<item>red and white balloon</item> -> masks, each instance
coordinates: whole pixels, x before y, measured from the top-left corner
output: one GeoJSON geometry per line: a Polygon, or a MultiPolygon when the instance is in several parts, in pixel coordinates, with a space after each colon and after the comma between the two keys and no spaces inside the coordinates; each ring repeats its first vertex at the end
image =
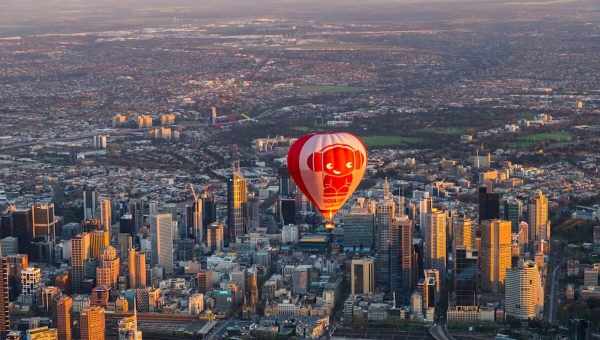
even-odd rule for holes
{"type": "Polygon", "coordinates": [[[322,214],[326,220],[331,221],[336,213],[349,198],[359,185],[364,175],[367,163],[367,151],[363,142],[353,134],[345,132],[334,132],[332,133],[313,133],[299,138],[290,148],[287,159],[289,172],[298,187],[322,214]]]}

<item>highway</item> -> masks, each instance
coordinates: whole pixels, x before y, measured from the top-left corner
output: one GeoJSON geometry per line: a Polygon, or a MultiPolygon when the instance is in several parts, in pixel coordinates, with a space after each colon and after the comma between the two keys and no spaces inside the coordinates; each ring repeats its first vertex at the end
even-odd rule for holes
{"type": "Polygon", "coordinates": [[[75,136],[71,136],[62,138],[44,138],[38,139],[34,141],[21,143],[17,143],[6,145],[0,147],[0,152],[1,152],[42,144],[53,142],[68,142],[86,139],[91,138],[99,134],[107,134],[111,136],[125,136],[132,135],[143,134],[143,130],[129,129],[121,129],[117,130],[113,129],[102,129],[92,132],[86,132],[75,136]]]}
{"type": "Polygon", "coordinates": [[[223,330],[231,324],[232,324],[233,320],[234,319],[231,319],[227,320],[222,320],[219,325],[216,326],[210,333],[206,338],[208,340],[212,340],[222,338],[223,334],[222,335],[223,330]]]}
{"type": "Polygon", "coordinates": [[[453,336],[449,334],[445,326],[442,326],[438,324],[435,324],[429,328],[429,334],[436,340],[455,340],[453,336]]]}
{"type": "Polygon", "coordinates": [[[559,271],[561,267],[561,262],[558,262],[555,266],[554,270],[552,271],[551,278],[551,286],[550,290],[547,317],[547,321],[551,324],[555,323],[556,315],[556,303],[558,299],[557,292],[558,294],[558,277],[559,271]]]}

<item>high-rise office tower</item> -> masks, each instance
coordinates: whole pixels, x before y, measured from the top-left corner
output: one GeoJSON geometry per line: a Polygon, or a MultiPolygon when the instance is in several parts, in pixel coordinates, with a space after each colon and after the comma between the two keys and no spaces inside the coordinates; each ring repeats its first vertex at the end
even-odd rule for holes
{"type": "Polygon", "coordinates": [[[248,195],[248,199],[246,205],[246,211],[247,209],[246,218],[246,232],[255,232],[260,226],[260,201],[259,197],[253,193],[248,195]]]}
{"type": "Polygon", "coordinates": [[[53,340],[58,339],[57,329],[53,328],[49,328],[46,326],[42,326],[44,327],[38,327],[26,330],[26,339],[29,340],[53,340]]]}
{"type": "Polygon", "coordinates": [[[21,292],[20,299],[22,303],[27,304],[37,304],[37,300],[40,293],[40,288],[42,277],[42,273],[40,268],[31,267],[21,270],[21,292]]]}
{"type": "Polygon", "coordinates": [[[478,253],[470,248],[459,246],[455,249],[455,262],[454,283],[455,305],[460,306],[471,306],[478,305],[477,293],[478,279],[478,253]]]}
{"type": "Polygon", "coordinates": [[[188,310],[189,314],[194,315],[200,315],[204,310],[204,294],[200,293],[191,294],[188,300],[188,310]]]}
{"type": "Polygon", "coordinates": [[[66,295],[64,295],[59,298],[57,305],[57,310],[56,317],[57,321],[58,337],[59,340],[72,340],[72,325],[71,318],[73,301],[72,298],[66,295]]]}
{"type": "Polygon", "coordinates": [[[84,220],[93,219],[97,217],[97,203],[98,195],[96,191],[87,189],[83,191],[84,220]]]}
{"type": "Polygon", "coordinates": [[[166,274],[173,274],[173,243],[174,235],[172,215],[168,213],[163,213],[151,216],[152,253],[152,262],[154,265],[158,265],[164,268],[166,274]]]}
{"type": "Polygon", "coordinates": [[[190,236],[198,243],[202,243],[203,239],[205,236],[203,225],[203,203],[201,198],[197,198],[199,199],[193,201],[191,206],[187,207],[187,224],[190,232],[190,236]]]}
{"type": "Polygon", "coordinates": [[[101,213],[101,217],[100,221],[104,232],[104,237],[108,240],[104,241],[107,247],[110,242],[110,240],[112,221],[112,205],[111,200],[107,198],[102,198],[100,207],[101,213]]]}
{"type": "Polygon", "coordinates": [[[437,287],[436,289],[437,284],[435,276],[426,276],[423,280],[419,282],[416,289],[420,292],[422,305],[422,309],[425,314],[428,309],[435,307],[436,299],[440,298],[436,295],[437,291],[437,287]]]}
{"type": "Polygon", "coordinates": [[[136,251],[134,248],[130,248],[128,254],[128,268],[129,288],[133,289],[138,288],[145,288],[147,283],[146,272],[146,254],[140,251],[136,251]]]}
{"type": "Polygon", "coordinates": [[[119,277],[120,261],[115,248],[109,245],[103,252],[99,259],[99,264],[96,270],[96,281],[98,286],[105,286],[115,288],[117,288],[118,278],[119,277]]]}
{"type": "Polygon", "coordinates": [[[523,214],[523,204],[520,199],[514,198],[509,198],[503,202],[503,207],[504,219],[511,221],[512,229],[513,234],[519,232],[519,224],[521,221],[523,214]]]}
{"type": "Polygon", "coordinates": [[[506,276],[505,303],[505,311],[507,316],[523,320],[541,318],[544,305],[544,292],[540,272],[534,261],[521,261],[518,267],[509,269],[506,276]]]}
{"type": "Polygon", "coordinates": [[[201,197],[203,204],[203,210],[202,208],[203,216],[203,233],[205,236],[207,227],[212,223],[216,222],[217,218],[216,205],[214,194],[209,190],[205,190],[201,193],[201,197]]]}
{"type": "Polygon", "coordinates": [[[474,249],[474,241],[475,233],[473,221],[470,218],[462,216],[464,217],[457,217],[452,220],[454,247],[454,249],[461,246],[465,247],[467,249],[474,249]]]}
{"type": "Polygon", "coordinates": [[[431,295],[429,296],[434,298],[433,299],[434,304],[438,303],[441,296],[441,285],[442,285],[441,281],[440,272],[436,269],[426,269],[424,270],[424,274],[425,282],[429,285],[433,285],[435,289],[435,295],[431,295]]]}
{"type": "Polygon", "coordinates": [[[118,252],[120,257],[125,258],[126,254],[128,254],[129,249],[134,247],[133,246],[133,239],[131,235],[126,233],[119,233],[118,237],[119,245],[119,252],[118,252]]]}
{"type": "Polygon", "coordinates": [[[482,276],[482,288],[486,291],[497,293],[502,291],[504,284],[507,269],[511,268],[511,222],[504,220],[488,220],[483,223],[481,227],[481,259],[480,263],[482,276]]]}
{"type": "Polygon", "coordinates": [[[105,340],[105,313],[102,307],[95,306],[91,306],[83,310],[80,315],[80,340],[105,340]]]}
{"type": "Polygon", "coordinates": [[[412,239],[413,222],[406,216],[398,218],[395,218],[390,227],[389,237],[389,252],[388,257],[390,280],[387,286],[391,292],[396,293],[396,297],[408,302],[410,292],[414,286],[412,255],[413,248],[412,239]]]}
{"type": "Polygon", "coordinates": [[[255,307],[258,303],[259,299],[258,282],[258,278],[256,266],[245,270],[245,282],[246,298],[247,302],[250,306],[255,307]]]}
{"type": "Polygon", "coordinates": [[[93,136],[92,142],[95,149],[100,150],[106,149],[107,147],[108,139],[108,135],[100,134],[101,135],[97,135],[93,136]]]}
{"type": "Polygon", "coordinates": [[[376,248],[376,283],[388,290],[390,289],[391,273],[390,274],[391,262],[390,263],[391,255],[391,239],[390,230],[395,214],[396,205],[390,190],[389,189],[389,184],[386,179],[384,183],[384,195],[383,200],[377,202],[375,209],[376,248]]]}
{"type": "Polygon", "coordinates": [[[110,295],[110,287],[106,286],[95,286],[91,291],[89,299],[90,299],[90,305],[93,306],[99,306],[105,308],[108,306],[108,303],[110,295]]]}
{"type": "Polygon", "coordinates": [[[296,224],[296,202],[294,198],[288,198],[278,197],[278,220],[281,225],[296,224]]]}
{"type": "Polygon", "coordinates": [[[31,254],[31,242],[33,238],[33,222],[32,209],[17,209],[11,212],[12,235],[18,237],[18,244],[19,252],[25,254],[31,254]]]}
{"type": "Polygon", "coordinates": [[[125,214],[120,217],[119,222],[119,233],[124,234],[128,234],[132,236],[136,236],[137,229],[135,225],[135,221],[134,216],[133,214],[125,214]]]}
{"type": "Polygon", "coordinates": [[[81,283],[85,276],[85,265],[86,261],[89,257],[90,253],[90,233],[82,233],[73,238],[71,241],[72,254],[71,255],[71,280],[72,288],[74,292],[79,292],[81,283]]]}
{"type": "Polygon", "coordinates": [[[0,257],[0,336],[4,336],[10,329],[9,304],[9,263],[7,257],[0,257]]]}
{"type": "Polygon", "coordinates": [[[42,309],[41,310],[49,315],[54,316],[56,311],[57,302],[61,292],[59,288],[55,286],[45,286],[41,288],[40,297],[42,309]]]}
{"type": "Polygon", "coordinates": [[[424,253],[425,267],[436,269],[444,276],[446,272],[446,259],[447,253],[446,244],[446,238],[447,216],[446,212],[435,208],[433,208],[431,212],[426,214],[425,223],[423,230],[424,236],[424,253]]]}
{"type": "Polygon", "coordinates": [[[343,222],[344,239],[343,244],[344,248],[348,250],[359,251],[370,251],[373,249],[375,240],[375,215],[366,207],[361,207],[355,204],[352,208],[349,214],[344,217],[343,222]]]}
{"type": "Polygon", "coordinates": [[[204,270],[200,270],[196,276],[197,282],[198,291],[202,293],[206,293],[211,290],[212,286],[213,279],[212,278],[213,273],[212,271],[204,270]]]}
{"type": "Polygon", "coordinates": [[[375,286],[374,275],[374,267],[375,263],[373,258],[364,257],[366,258],[358,258],[352,259],[351,264],[351,295],[364,294],[370,294],[374,293],[375,286]]]}
{"type": "Polygon", "coordinates": [[[222,251],[224,242],[224,227],[222,223],[214,222],[208,227],[207,231],[206,244],[208,249],[212,252],[218,252],[222,251]]]}
{"type": "Polygon", "coordinates": [[[118,340],[142,340],[142,331],[138,330],[137,321],[137,313],[134,308],[134,315],[125,317],[119,320],[118,325],[118,340]]]}
{"type": "Polygon", "coordinates": [[[500,194],[492,192],[491,188],[485,186],[479,187],[479,221],[491,220],[500,218],[500,194]]]}
{"type": "Polygon", "coordinates": [[[530,241],[543,241],[541,240],[550,241],[550,223],[548,213],[548,199],[539,189],[531,199],[528,207],[529,221],[529,235],[530,241]]]}
{"type": "Polygon", "coordinates": [[[426,224],[427,214],[431,212],[433,207],[433,202],[428,192],[422,192],[415,196],[418,200],[419,223],[421,230],[426,224]]]}
{"type": "Polygon", "coordinates": [[[89,233],[90,237],[90,256],[95,259],[99,259],[104,250],[109,246],[108,239],[104,230],[94,230],[89,233]]]}
{"type": "Polygon", "coordinates": [[[247,230],[247,209],[246,207],[248,198],[247,183],[240,170],[238,162],[234,166],[232,175],[227,182],[227,201],[228,205],[227,209],[228,221],[228,232],[225,239],[225,243],[236,242],[236,238],[245,234],[247,230]]]}
{"type": "Polygon", "coordinates": [[[33,239],[42,240],[48,243],[48,249],[49,261],[53,258],[55,235],[55,230],[58,220],[55,216],[54,211],[54,203],[37,203],[32,206],[33,239]]]}
{"type": "Polygon", "coordinates": [[[291,197],[295,194],[296,190],[296,186],[289,174],[289,170],[288,170],[287,166],[282,166],[284,167],[279,168],[278,175],[279,173],[279,196],[287,198],[291,197]]]}

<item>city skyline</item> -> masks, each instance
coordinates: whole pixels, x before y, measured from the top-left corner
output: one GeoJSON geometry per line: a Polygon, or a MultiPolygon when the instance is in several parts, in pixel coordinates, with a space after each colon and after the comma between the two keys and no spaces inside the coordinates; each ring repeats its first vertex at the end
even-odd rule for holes
{"type": "Polygon", "coordinates": [[[173,339],[392,339],[497,339],[588,340],[600,335],[600,187],[600,90],[599,52],[600,4],[593,0],[368,0],[261,0],[257,1],[117,0],[7,0],[0,13],[0,339],[112,340],[173,339]]]}

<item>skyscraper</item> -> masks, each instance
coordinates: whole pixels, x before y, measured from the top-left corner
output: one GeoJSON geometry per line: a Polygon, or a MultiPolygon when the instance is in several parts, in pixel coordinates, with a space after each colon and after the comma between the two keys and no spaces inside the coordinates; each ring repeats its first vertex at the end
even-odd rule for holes
{"type": "Polygon", "coordinates": [[[71,240],[71,246],[72,250],[71,259],[71,280],[72,288],[74,292],[79,292],[81,283],[84,278],[85,268],[85,261],[89,258],[90,250],[90,233],[83,233],[78,235],[71,240]]]}
{"type": "Polygon", "coordinates": [[[355,204],[352,208],[349,214],[344,217],[343,222],[343,226],[344,238],[343,245],[345,249],[357,251],[359,250],[366,251],[370,251],[373,249],[375,238],[375,215],[366,207],[361,207],[355,204]]]}
{"type": "Polygon", "coordinates": [[[258,279],[256,266],[245,270],[245,280],[246,300],[248,304],[254,308],[258,303],[259,299],[258,286],[258,279]]]}
{"type": "Polygon", "coordinates": [[[86,189],[83,192],[84,219],[85,220],[92,219],[97,217],[97,200],[98,196],[95,190],[86,189]]]}
{"type": "Polygon", "coordinates": [[[426,222],[426,218],[427,214],[431,212],[433,205],[432,199],[429,195],[429,192],[414,192],[413,194],[418,201],[419,223],[419,225],[422,229],[426,222]]]}
{"type": "Polygon", "coordinates": [[[112,221],[112,205],[111,200],[107,198],[102,198],[100,207],[101,213],[101,217],[100,221],[104,232],[104,236],[107,240],[104,242],[107,247],[110,242],[110,240],[112,221]]]}
{"type": "Polygon", "coordinates": [[[10,329],[9,304],[9,263],[7,257],[1,257],[0,260],[0,336],[4,336],[10,329]]]}
{"type": "Polygon", "coordinates": [[[43,252],[49,257],[44,259],[50,261],[54,258],[53,257],[55,238],[55,230],[58,220],[55,216],[54,211],[54,204],[50,203],[37,203],[32,206],[33,239],[42,240],[47,244],[46,246],[47,250],[43,252]]]}
{"type": "Polygon", "coordinates": [[[391,267],[391,234],[390,236],[391,228],[395,213],[396,204],[389,189],[389,184],[386,179],[384,183],[384,199],[377,203],[375,210],[376,245],[376,280],[377,284],[383,287],[387,290],[390,290],[391,275],[390,271],[391,267]]]}
{"type": "Polygon", "coordinates": [[[453,219],[453,231],[454,249],[462,246],[468,249],[474,249],[474,244],[475,232],[473,222],[470,218],[462,216],[464,217],[458,217],[453,219]]]}
{"type": "Polygon", "coordinates": [[[534,261],[520,261],[518,268],[508,269],[506,277],[505,302],[505,310],[507,316],[523,320],[541,318],[544,305],[544,292],[541,280],[541,275],[537,266],[534,261]]]}
{"type": "Polygon", "coordinates": [[[294,198],[284,198],[280,197],[278,200],[278,220],[281,225],[296,224],[296,202],[294,198]]]}
{"type": "Polygon", "coordinates": [[[190,230],[191,237],[199,244],[202,243],[203,239],[205,236],[203,225],[203,203],[201,198],[197,198],[199,199],[193,201],[192,205],[188,207],[187,212],[187,223],[190,230]]]}
{"type": "Polygon", "coordinates": [[[46,327],[48,326],[42,326],[44,327],[40,327],[29,329],[26,332],[26,339],[29,340],[51,340],[58,339],[57,329],[51,328],[46,327]]]}
{"type": "Polygon", "coordinates": [[[133,214],[125,214],[120,217],[119,222],[119,233],[124,234],[128,234],[132,236],[135,236],[137,229],[136,231],[134,216],[133,214]]]}
{"type": "Polygon", "coordinates": [[[479,221],[482,221],[500,218],[500,195],[497,193],[493,193],[491,189],[487,187],[483,186],[479,188],[479,221]]]}
{"type": "Polygon", "coordinates": [[[128,254],[128,268],[129,288],[133,289],[138,288],[145,288],[147,280],[146,277],[146,257],[145,253],[140,251],[136,251],[134,248],[130,248],[128,254]]]}
{"type": "Polygon", "coordinates": [[[246,233],[247,229],[247,208],[246,208],[248,197],[246,180],[241,173],[238,162],[234,166],[232,176],[228,179],[227,186],[227,197],[228,207],[227,211],[228,217],[228,232],[225,240],[227,245],[230,242],[236,242],[236,238],[246,233]]]}
{"type": "Polygon", "coordinates": [[[118,340],[142,340],[142,332],[138,330],[137,321],[137,313],[134,308],[134,315],[125,317],[119,320],[118,325],[118,340]]]}
{"type": "Polygon", "coordinates": [[[375,286],[374,275],[374,259],[366,257],[364,258],[356,258],[352,259],[351,264],[351,295],[364,294],[370,294],[374,293],[375,286]]]}
{"type": "Polygon", "coordinates": [[[550,223],[548,213],[548,199],[539,189],[531,199],[528,210],[529,218],[529,235],[530,241],[543,241],[541,240],[550,241],[550,223]]]}
{"type": "Polygon", "coordinates": [[[488,220],[483,223],[481,229],[481,257],[482,287],[484,290],[496,293],[501,292],[503,288],[507,269],[511,268],[511,222],[504,220],[488,220]]]}
{"type": "Polygon", "coordinates": [[[11,212],[11,222],[14,235],[18,238],[19,250],[20,253],[31,254],[31,242],[33,238],[33,222],[32,209],[17,209],[11,212]]]}
{"type": "Polygon", "coordinates": [[[206,234],[206,229],[210,224],[215,222],[217,218],[215,197],[214,197],[213,193],[208,190],[204,190],[201,194],[201,198],[203,203],[202,213],[203,211],[203,234],[206,234]]]}
{"type": "Polygon", "coordinates": [[[447,217],[446,212],[435,208],[433,208],[431,212],[426,214],[425,219],[425,224],[423,229],[424,237],[424,253],[425,267],[436,269],[445,277],[446,271],[446,258],[447,254],[446,245],[446,235],[447,217]]]}
{"type": "Polygon", "coordinates": [[[81,312],[80,319],[80,340],[105,340],[105,313],[103,307],[92,306],[85,309],[81,312]]]}
{"type": "Polygon", "coordinates": [[[465,247],[461,245],[455,249],[455,266],[454,283],[455,305],[460,306],[473,306],[478,304],[477,293],[478,279],[478,254],[470,248],[465,247]]]}
{"type": "Polygon", "coordinates": [[[408,301],[410,293],[414,285],[412,254],[413,247],[412,242],[412,238],[413,222],[406,216],[395,218],[390,227],[389,257],[388,261],[390,266],[389,270],[390,276],[390,280],[388,284],[390,291],[396,293],[396,297],[408,301]]]}
{"type": "Polygon", "coordinates": [[[99,259],[99,264],[96,270],[96,281],[98,286],[105,286],[115,288],[117,288],[118,276],[119,278],[120,261],[115,248],[109,245],[103,252],[99,259]]]}
{"type": "Polygon", "coordinates": [[[109,246],[108,239],[104,230],[94,230],[89,233],[90,239],[90,256],[95,259],[99,259],[104,250],[109,246]]]}
{"type": "Polygon", "coordinates": [[[430,286],[434,286],[434,294],[429,294],[429,297],[434,299],[430,300],[435,304],[438,303],[441,296],[441,285],[442,285],[440,276],[440,272],[436,269],[425,269],[424,272],[425,283],[430,286]]]}
{"type": "Polygon", "coordinates": [[[287,166],[279,167],[278,175],[279,173],[279,196],[284,198],[288,198],[292,196],[296,191],[295,184],[291,178],[287,166]]]}
{"type": "Polygon", "coordinates": [[[174,237],[172,215],[168,213],[157,214],[151,217],[152,253],[152,262],[154,265],[158,265],[164,268],[166,274],[173,274],[173,241],[174,237]]]}
{"type": "Polygon", "coordinates": [[[22,303],[27,304],[37,304],[38,297],[40,293],[42,276],[41,269],[33,267],[29,267],[21,271],[21,292],[20,299],[22,303]]]}
{"type": "Polygon", "coordinates": [[[520,199],[515,198],[511,198],[503,201],[503,207],[504,219],[511,221],[512,227],[512,232],[516,234],[519,230],[519,224],[521,221],[523,213],[523,204],[520,199]]]}
{"type": "Polygon", "coordinates": [[[72,340],[72,326],[71,317],[73,301],[72,298],[66,295],[64,295],[59,298],[57,305],[57,318],[58,340],[72,340]]]}
{"type": "Polygon", "coordinates": [[[206,244],[209,251],[213,252],[218,252],[222,251],[224,242],[224,227],[222,223],[214,222],[208,227],[207,231],[206,244]]]}

